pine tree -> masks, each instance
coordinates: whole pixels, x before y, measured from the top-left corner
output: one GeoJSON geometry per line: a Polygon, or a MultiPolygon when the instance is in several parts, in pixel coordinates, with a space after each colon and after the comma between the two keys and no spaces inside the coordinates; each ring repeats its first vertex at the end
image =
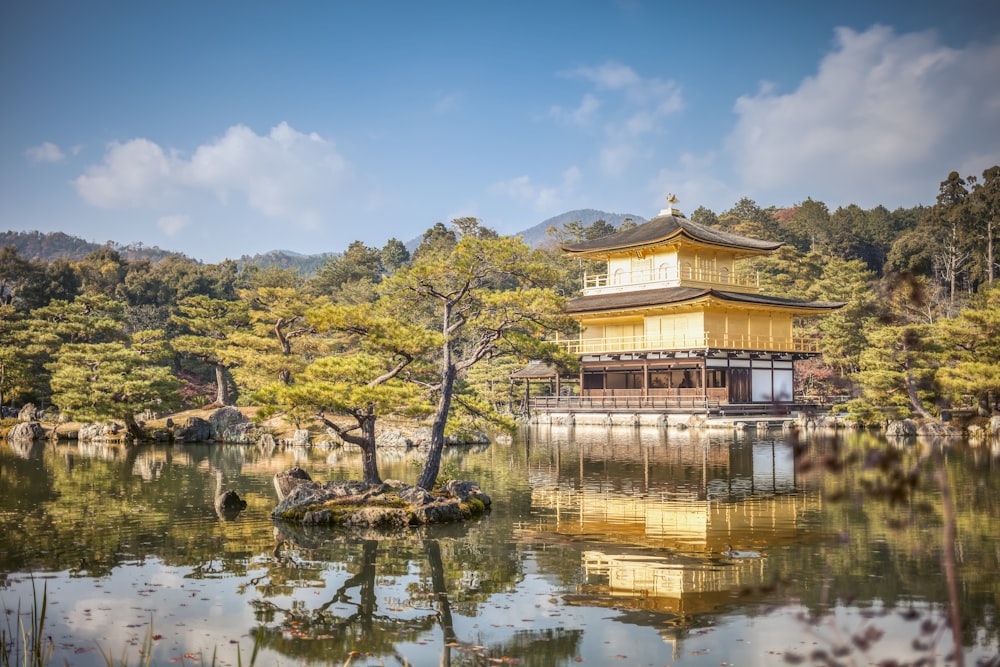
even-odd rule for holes
{"type": "Polygon", "coordinates": [[[167,367],[156,364],[156,359],[162,355],[148,353],[149,339],[134,347],[122,342],[66,344],[61,348],[55,360],[46,366],[51,372],[52,401],[67,417],[82,421],[101,421],[109,419],[122,419],[131,437],[140,438],[144,435],[134,415],[145,410],[163,410],[175,408],[179,403],[178,387],[180,383],[167,367]]]}

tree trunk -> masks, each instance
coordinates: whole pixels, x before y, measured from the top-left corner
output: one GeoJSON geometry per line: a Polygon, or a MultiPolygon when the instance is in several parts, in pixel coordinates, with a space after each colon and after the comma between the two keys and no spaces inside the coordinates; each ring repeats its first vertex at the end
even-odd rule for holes
{"type": "Polygon", "coordinates": [[[444,442],[444,432],[450,410],[456,372],[453,364],[449,364],[443,373],[440,396],[436,408],[432,425],[430,447],[425,464],[417,485],[426,490],[431,490],[436,482],[439,471],[444,442]]]}
{"type": "Polygon", "coordinates": [[[225,367],[221,364],[215,364],[214,368],[217,388],[217,392],[216,403],[225,406],[230,405],[230,401],[227,384],[225,376],[225,367]]]}
{"type": "Polygon", "coordinates": [[[451,303],[446,303],[443,310],[442,321],[442,332],[444,336],[442,347],[441,376],[440,396],[435,411],[431,432],[430,448],[425,464],[418,482],[418,486],[430,492],[436,482],[440,467],[440,462],[444,444],[444,433],[450,409],[456,374],[456,369],[452,359],[451,322],[451,303]]]}
{"type": "MultiPolygon", "coordinates": [[[[443,635],[443,643],[447,650],[448,646],[457,642],[457,637],[454,627],[454,622],[447,591],[445,572],[440,546],[437,540],[427,540],[424,544],[424,548],[427,555],[431,573],[432,590],[437,602],[439,621],[443,635]]],[[[441,665],[449,665],[452,663],[442,661],[441,665]]]]}
{"type": "Polygon", "coordinates": [[[131,438],[137,441],[141,440],[144,435],[143,431],[133,416],[131,414],[124,416],[123,421],[125,422],[127,431],[131,438]]]}
{"type": "Polygon", "coordinates": [[[361,444],[363,460],[363,481],[370,484],[378,484],[382,481],[378,470],[376,454],[375,425],[375,416],[370,416],[361,423],[361,427],[363,444],[361,444]]]}

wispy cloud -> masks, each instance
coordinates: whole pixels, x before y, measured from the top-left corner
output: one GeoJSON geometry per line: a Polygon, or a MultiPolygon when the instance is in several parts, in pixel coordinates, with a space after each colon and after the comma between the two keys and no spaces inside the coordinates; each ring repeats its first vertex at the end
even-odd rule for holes
{"type": "Polygon", "coordinates": [[[896,35],[890,27],[876,26],[862,33],[843,27],[836,31],[836,48],[821,61],[816,75],[804,79],[792,93],[779,94],[767,83],[756,94],[738,98],[734,108],[740,118],[725,144],[740,179],[750,190],[796,189],[801,197],[839,191],[848,202],[872,205],[911,197],[910,203],[927,199],[927,180],[937,183],[955,168],[965,175],[1000,161],[1000,96],[995,80],[1000,67],[1000,42],[957,49],[944,46],[933,32],[896,35]]]}
{"type": "MultiPolygon", "coordinates": [[[[188,160],[176,150],[167,150],[145,137],[110,144],[102,163],[88,167],[74,182],[79,195],[90,204],[104,208],[152,208],[168,202],[175,204],[188,196],[204,192],[214,193],[222,204],[236,198],[263,214],[305,228],[314,228],[322,223],[325,208],[340,194],[352,176],[351,167],[330,142],[315,133],[307,134],[298,131],[283,122],[263,136],[243,125],[232,126],[221,136],[198,147],[188,160]]],[[[165,230],[179,231],[187,223],[177,226],[178,220],[168,216],[165,230]]]]}
{"type": "Polygon", "coordinates": [[[190,225],[192,221],[190,217],[186,215],[181,214],[179,215],[171,215],[160,217],[156,222],[156,227],[168,237],[174,237],[182,230],[190,225]]]}
{"type": "Polygon", "coordinates": [[[548,214],[559,211],[567,202],[571,201],[577,190],[581,179],[581,171],[574,165],[563,172],[559,183],[555,185],[541,185],[534,183],[530,177],[525,175],[495,184],[489,189],[494,193],[528,205],[535,211],[541,214],[548,214]]]}
{"type": "Polygon", "coordinates": [[[55,144],[51,142],[44,142],[42,144],[28,148],[25,152],[26,157],[32,162],[41,163],[56,163],[63,162],[66,158],[65,153],[55,144]]]}
{"type": "Polygon", "coordinates": [[[600,125],[603,135],[598,157],[602,171],[609,176],[620,176],[640,157],[650,155],[646,145],[649,136],[665,132],[665,119],[683,108],[684,102],[681,88],[675,81],[658,78],[644,78],[629,66],[615,62],[608,62],[594,67],[582,67],[562,73],[565,77],[582,79],[592,84],[593,90],[587,92],[576,109],[566,110],[561,107],[553,107],[550,114],[554,118],[581,126],[600,125]]]}

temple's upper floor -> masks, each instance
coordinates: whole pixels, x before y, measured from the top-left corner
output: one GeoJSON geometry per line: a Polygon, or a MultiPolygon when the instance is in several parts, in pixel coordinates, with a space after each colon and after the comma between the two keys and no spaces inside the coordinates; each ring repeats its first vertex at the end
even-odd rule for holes
{"type": "Polygon", "coordinates": [[[751,272],[741,272],[738,260],[768,253],[780,247],[783,243],[758,240],[722,231],[693,222],[671,209],[666,209],[653,219],[641,225],[600,238],[562,247],[566,255],[607,262],[606,273],[584,275],[583,295],[592,295],[670,287],[722,288],[730,291],[756,293],[758,289],[757,275],[751,272]]]}

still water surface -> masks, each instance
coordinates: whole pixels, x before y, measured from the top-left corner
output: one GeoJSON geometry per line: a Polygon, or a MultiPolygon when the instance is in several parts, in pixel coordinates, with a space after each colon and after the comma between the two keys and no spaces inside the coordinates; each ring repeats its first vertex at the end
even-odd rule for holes
{"type": "MultiPolygon", "coordinates": [[[[256,642],[258,665],[342,664],[363,665],[731,665],[824,664],[824,657],[860,665],[928,657],[936,664],[953,664],[943,554],[942,482],[951,490],[955,504],[957,580],[965,664],[986,664],[997,656],[1000,633],[1000,449],[958,443],[891,446],[867,434],[816,437],[642,429],[543,426],[523,429],[511,444],[447,451],[442,475],[478,481],[494,501],[492,513],[472,524],[415,529],[405,534],[308,529],[272,522],[273,474],[298,464],[319,480],[360,477],[360,456],[351,450],[289,449],[266,452],[253,447],[220,445],[119,447],[74,444],[0,445],[0,626],[9,638],[30,621],[33,593],[48,600],[45,632],[55,644],[54,665],[108,665],[108,658],[137,665],[144,640],[153,637],[152,664],[248,664],[256,642]],[[248,500],[248,508],[232,522],[216,517],[212,499],[230,488],[248,500]]],[[[421,451],[382,453],[382,476],[413,483],[420,472],[421,451]]]]}

